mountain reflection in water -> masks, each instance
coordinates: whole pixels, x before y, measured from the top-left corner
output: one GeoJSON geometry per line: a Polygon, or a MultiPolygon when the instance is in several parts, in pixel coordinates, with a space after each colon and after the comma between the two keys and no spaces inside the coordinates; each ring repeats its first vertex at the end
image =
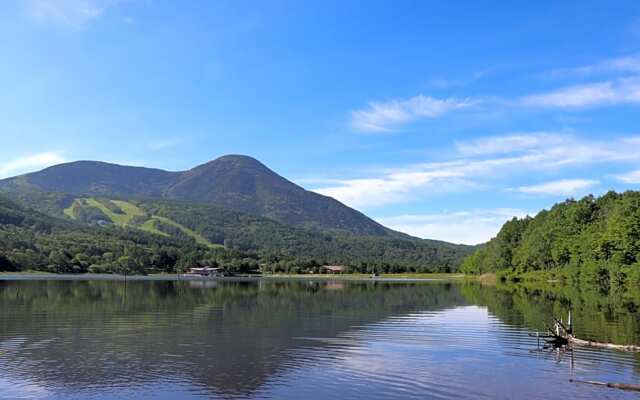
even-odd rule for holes
{"type": "MultiPolygon", "coordinates": [[[[576,349],[572,354],[534,352],[537,343],[527,335],[534,329],[522,315],[522,304],[514,305],[514,293],[470,284],[277,281],[235,282],[172,282],[51,281],[0,281],[0,398],[94,399],[143,398],[303,398],[310,399],[341,398],[547,398],[633,398],[629,393],[568,383],[570,377],[634,383],[640,376],[637,355],[609,351],[576,349]],[[505,313],[498,304],[510,304],[505,313]]],[[[545,311],[545,305],[539,299],[528,306],[545,311]]]]}

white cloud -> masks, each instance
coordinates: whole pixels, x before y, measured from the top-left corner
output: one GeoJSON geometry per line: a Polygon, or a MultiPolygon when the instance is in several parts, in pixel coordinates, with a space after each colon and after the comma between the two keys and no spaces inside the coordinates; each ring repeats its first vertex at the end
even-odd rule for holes
{"type": "Polygon", "coordinates": [[[335,185],[316,189],[318,193],[335,198],[344,203],[356,208],[368,208],[381,206],[386,204],[407,201],[418,194],[436,186],[440,187],[438,191],[442,193],[462,190],[475,185],[463,179],[463,173],[454,170],[438,169],[421,171],[398,171],[386,174],[377,178],[338,180],[335,185]]]}
{"type": "Polygon", "coordinates": [[[27,14],[32,18],[38,21],[65,25],[77,28],[81,27],[90,21],[103,15],[106,9],[115,5],[124,0],[23,0],[26,7],[27,14]]]}
{"type": "Polygon", "coordinates": [[[526,194],[558,196],[568,196],[580,194],[600,183],[598,180],[573,179],[563,179],[561,180],[551,181],[540,184],[527,186],[522,186],[515,188],[509,189],[507,190],[526,194]]]}
{"type": "Polygon", "coordinates": [[[40,153],[29,155],[9,161],[0,165],[0,178],[3,178],[38,169],[61,163],[67,161],[59,153],[53,152],[43,152],[45,153],[40,153]]]}
{"type": "Polygon", "coordinates": [[[615,178],[622,182],[629,184],[640,184],[640,170],[636,170],[624,174],[616,175],[615,178]]]}
{"type": "Polygon", "coordinates": [[[454,98],[440,99],[427,96],[419,95],[408,99],[394,100],[383,102],[370,102],[367,109],[351,111],[351,124],[355,129],[366,132],[388,132],[398,128],[402,125],[424,118],[436,118],[455,110],[466,109],[478,104],[481,101],[477,99],[460,99],[454,98]]]}
{"type": "MultiPolygon", "coordinates": [[[[457,158],[442,162],[420,163],[398,168],[373,170],[357,178],[325,180],[326,184],[314,189],[315,191],[335,198],[354,208],[369,209],[391,204],[409,201],[450,192],[477,190],[489,187],[494,187],[504,179],[514,176],[531,174],[532,172],[559,173],[563,168],[604,163],[640,162],[640,141],[636,136],[602,141],[587,140],[559,133],[533,133],[529,138],[526,134],[513,135],[486,138],[479,141],[455,144],[459,151],[457,158]],[[480,146],[476,154],[471,154],[474,143],[480,146]]],[[[569,184],[576,181],[568,180],[562,186],[537,188],[541,195],[545,189],[559,195],[565,193],[572,196],[579,187],[570,190],[569,184]]],[[[521,192],[533,192],[536,188],[522,188],[521,192]]]]}
{"type": "Polygon", "coordinates": [[[533,95],[522,97],[517,103],[522,106],[527,107],[554,108],[585,108],[601,106],[628,104],[640,104],[640,77],[636,77],[623,78],[607,81],[574,86],[547,93],[533,95]]]}
{"type": "MultiPolygon", "coordinates": [[[[386,101],[371,101],[367,108],[351,111],[350,126],[358,131],[377,133],[394,131],[409,123],[422,119],[431,119],[441,117],[451,112],[474,108],[491,103],[495,108],[520,109],[579,109],[630,104],[640,104],[640,56],[608,60],[597,65],[581,68],[582,74],[595,74],[595,71],[625,71],[635,75],[571,86],[548,92],[522,96],[511,100],[492,96],[460,98],[438,98],[420,95],[406,99],[398,99],[386,101]]],[[[449,83],[442,79],[441,83],[449,83]]]]}
{"type": "Polygon", "coordinates": [[[640,55],[636,54],[626,56],[608,59],[589,65],[582,66],[574,68],[565,68],[555,69],[544,75],[546,77],[558,78],[571,77],[585,77],[612,74],[636,74],[640,73],[640,55]]]}
{"type": "Polygon", "coordinates": [[[415,215],[404,215],[380,218],[375,218],[379,222],[393,229],[419,237],[473,245],[485,242],[495,236],[506,221],[514,217],[522,218],[531,213],[519,209],[500,208],[496,209],[483,209],[455,212],[448,212],[437,214],[415,215]]]}

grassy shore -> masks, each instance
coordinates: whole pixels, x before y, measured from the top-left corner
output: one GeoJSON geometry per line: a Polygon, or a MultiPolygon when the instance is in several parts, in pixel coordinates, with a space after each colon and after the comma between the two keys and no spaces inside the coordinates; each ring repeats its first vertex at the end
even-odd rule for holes
{"type": "MultiPolygon", "coordinates": [[[[293,279],[316,279],[339,280],[378,280],[382,281],[389,280],[415,281],[436,280],[457,280],[468,279],[468,276],[458,273],[412,273],[382,274],[374,278],[369,274],[276,274],[254,275],[240,275],[235,278],[293,279]]],[[[40,271],[23,271],[19,272],[0,272],[0,279],[7,279],[11,278],[24,279],[44,279],[49,278],[54,279],[58,278],[79,279],[123,279],[124,275],[108,274],[58,274],[40,271]]],[[[128,275],[128,278],[134,280],[163,280],[161,279],[174,280],[179,279],[178,274],[164,274],[136,275],[128,275]]],[[[195,279],[191,277],[188,279],[195,279]]]]}
{"type": "Polygon", "coordinates": [[[0,277],[4,276],[23,275],[27,276],[32,275],[39,275],[56,276],[57,274],[49,272],[43,271],[35,271],[27,270],[29,271],[11,272],[0,272],[0,277]]]}
{"type": "Polygon", "coordinates": [[[365,279],[392,280],[453,280],[464,279],[466,275],[459,273],[399,273],[381,274],[373,278],[371,274],[351,273],[346,274],[273,274],[263,275],[264,277],[271,278],[313,279],[321,278],[326,279],[354,279],[358,280],[365,279]]]}

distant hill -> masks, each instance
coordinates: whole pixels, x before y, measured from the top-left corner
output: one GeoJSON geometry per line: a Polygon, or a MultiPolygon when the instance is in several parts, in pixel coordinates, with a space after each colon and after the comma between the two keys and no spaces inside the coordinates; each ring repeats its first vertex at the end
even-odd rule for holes
{"type": "Polygon", "coordinates": [[[184,172],[171,172],[149,168],[125,166],[93,161],[80,161],[57,165],[40,171],[0,181],[0,189],[18,193],[39,190],[77,195],[132,199],[167,199],[220,205],[234,210],[265,217],[294,226],[344,230],[352,233],[385,236],[405,236],[388,229],[359,212],[346,206],[332,198],[308,191],[280,176],[258,161],[248,156],[227,155],[184,172]]]}

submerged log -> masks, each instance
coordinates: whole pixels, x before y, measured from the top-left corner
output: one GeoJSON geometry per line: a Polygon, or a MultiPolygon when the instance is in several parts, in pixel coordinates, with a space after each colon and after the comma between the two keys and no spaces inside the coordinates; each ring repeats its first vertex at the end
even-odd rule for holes
{"type": "Polygon", "coordinates": [[[606,387],[619,389],[632,391],[636,391],[640,392],[640,385],[629,384],[619,383],[615,383],[595,381],[586,381],[570,379],[569,382],[588,384],[600,386],[604,386],[606,387]]]}
{"type": "Polygon", "coordinates": [[[640,346],[630,345],[621,345],[610,343],[605,343],[586,340],[580,339],[570,335],[568,338],[569,343],[580,346],[612,349],[619,350],[636,352],[640,352],[640,346]]]}

